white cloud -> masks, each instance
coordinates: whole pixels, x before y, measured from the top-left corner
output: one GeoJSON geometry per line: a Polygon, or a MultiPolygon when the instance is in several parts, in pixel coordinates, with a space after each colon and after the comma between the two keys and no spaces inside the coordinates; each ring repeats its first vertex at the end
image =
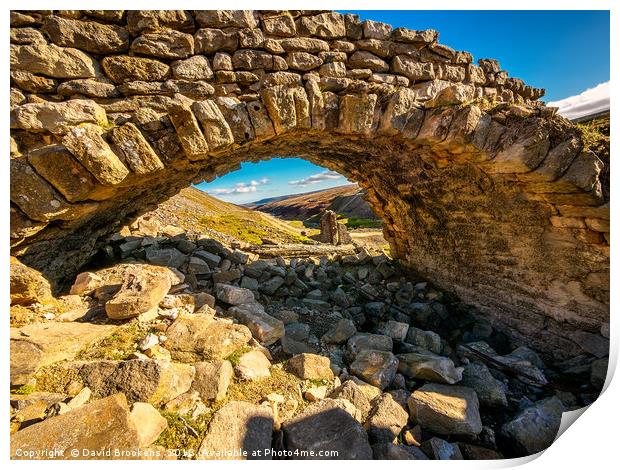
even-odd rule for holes
{"type": "Polygon", "coordinates": [[[248,183],[243,182],[237,183],[234,187],[226,188],[218,188],[208,191],[209,194],[216,195],[227,195],[236,194],[253,193],[257,191],[257,186],[262,185],[268,184],[270,180],[266,178],[262,178],[258,180],[252,180],[248,183]]]}
{"type": "Polygon", "coordinates": [[[568,97],[558,101],[548,102],[546,106],[559,107],[558,113],[568,119],[574,119],[610,109],[610,82],[608,81],[586,90],[578,95],[568,97]]]}
{"type": "Polygon", "coordinates": [[[303,179],[290,181],[287,183],[290,185],[302,186],[306,186],[314,184],[327,180],[333,180],[338,179],[343,177],[336,172],[327,170],[320,173],[315,174],[303,179]]]}

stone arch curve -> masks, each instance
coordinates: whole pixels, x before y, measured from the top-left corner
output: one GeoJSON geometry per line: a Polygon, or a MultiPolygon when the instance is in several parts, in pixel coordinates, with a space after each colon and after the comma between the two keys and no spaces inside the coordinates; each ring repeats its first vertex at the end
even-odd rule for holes
{"type": "Polygon", "coordinates": [[[415,31],[326,11],[217,11],[47,11],[11,12],[11,253],[57,282],[74,273],[116,229],[191,183],[208,180],[236,169],[241,162],[277,156],[300,156],[346,175],[367,189],[370,205],[385,222],[385,235],[396,257],[465,302],[474,304],[498,327],[561,359],[587,351],[583,344],[597,339],[609,322],[609,209],[599,177],[602,162],[586,150],[575,127],[538,100],[544,92],[502,72],[497,61],[485,58],[473,64],[471,55],[440,44],[435,30],[415,31]]]}

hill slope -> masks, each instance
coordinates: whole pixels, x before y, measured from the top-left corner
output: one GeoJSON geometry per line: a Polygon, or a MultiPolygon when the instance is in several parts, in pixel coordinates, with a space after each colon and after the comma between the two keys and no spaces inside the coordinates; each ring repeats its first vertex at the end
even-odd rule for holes
{"type": "Polygon", "coordinates": [[[378,220],[363,197],[364,191],[355,184],[351,184],[329,189],[288,196],[282,196],[253,203],[253,208],[288,220],[299,220],[311,222],[313,218],[325,210],[330,209],[345,217],[353,218],[378,220]]]}
{"type": "Polygon", "coordinates": [[[230,242],[237,240],[254,244],[261,244],[263,239],[269,239],[279,243],[308,243],[312,241],[301,235],[301,229],[293,226],[268,214],[250,209],[220,200],[193,187],[189,187],[182,190],[176,195],[159,205],[158,208],[144,215],[132,225],[139,226],[151,225],[161,227],[172,225],[189,232],[205,234],[224,241],[230,242]]]}

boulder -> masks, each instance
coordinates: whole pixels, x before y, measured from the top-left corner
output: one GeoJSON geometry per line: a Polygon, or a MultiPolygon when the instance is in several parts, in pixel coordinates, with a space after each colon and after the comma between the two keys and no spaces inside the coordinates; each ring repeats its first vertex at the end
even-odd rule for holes
{"type": "Polygon", "coordinates": [[[536,402],[533,406],[527,408],[521,412],[512,420],[506,423],[501,427],[500,436],[505,443],[504,449],[508,455],[516,457],[526,456],[540,452],[546,449],[552,444],[556,437],[560,427],[563,409],[561,401],[556,396],[536,402]]]}
{"type": "Polygon", "coordinates": [[[286,370],[296,376],[302,379],[308,380],[333,379],[333,373],[330,365],[330,361],[328,357],[307,353],[303,353],[292,357],[286,362],[286,370]]]}
{"type": "Polygon", "coordinates": [[[241,380],[248,380],[250,381],[263,378],[270,377],[270,370],[271,364],[267,357],[260,350],[252,350],[242,355],[239,359],[237,365],[235,365],[234,370],[237,377],[241,380]]]}
{"type": "Polygon", "coordinates": [[[97,459],[106,458],[105,451],[111,453],[107,458],[113,458],[115,450],[124,452],[135,453],[144,445],[146,435],[141,436],[132,417],[126,400],[123,394],[119,393],[93,402],[58,416],[52,417],[21,430],[10,437],[10,453],[12,459],[97,459]]]}
{"type": "Polygon", "coordinates": [[[341,344],[348,340],[352,336],[357,332],[354,322],[352,320],[343,318],[338,321],[334,326],[323,335],[322,339],[324,343],[333,344],[341,344]]]}
{"type": "Polygon", "coordinates": [[[308,452],[300,455],[301,459],[321,459],[319,452],[337,452],[337,459],[347,460],[356,459],[372,459],[372,451],[365,430],[357,420],[346,410],[348,401],[328,398],[309,406],[300,414],[284,422],[282,426],[286,448],[290,451],[308,452]]]}
{"type": "Polygon", "coordinates": [[[228,312],[241,323],[247,326],[252,333],[253,337],[266,346],[273,344],[285,335],[284,323],[280,320],[273,317],[267,314],[260,303],[255,302],[251,303],[238,305],[230,308],[228,312]]]}
{"type": "Polygon", "coordinates": [[[50,284],[39,272],[23,264],[16,257],[10,256],[10,297],[11,305],[17,304],[20,305],[29,305],[35,303],[46,303],[53,299],[50,284]]]}
{"type": "Polygon", "coordinates": [[[190,389],[195,373],[194,367],[186,364],[173,363],[165,360],[152,360],[133,359],[123,361],[103,360],[88,362],[67,364],[69,371],[77,369],[80,380],[91,389],[94,397],[99,398],[119,392],[123,392],[129,402],[146,402],[155,405],[160,405],[175,398],[190,389]]]}
{"type": "Polygon", "coordinates": [[[398,371],[409,378],[427,380],[441,383],[454,384],[458,382],[462,379],[462,368],[456,368],[452,360],[446,357],[436,355],[426,351],[421,351],[414,353],[402,354],[397,356],[399,362],[398,371]]]}
{"type": "Polygon", "coordinates": [[[392,382],[397,372],[399,361],[391,352],[371,350],[363,350],[356,356],[355,360],[350,367],[351,373],[365,381],[383,390],[392,382]]]}
{"type": "Polygon", "coordinates": [[[162,272],[136,266],[136,269],[128,269],[120,289],[113,298],[106,303],[105,308],[108,317],[116,320],[133,318],[150,311],[158,306],[161,301],[170,289],[171,285],[170,278],[162,272]]]}
{"type": "Polygon", "coordinates": [[[245,325],[232,324],[231,322],[219,319],[213,319],[211,315],[179,315],[166,332],[167,338],[164,345],[171,353],[173,359],[184,362],[193,362],[205,360],[222,359],[246,345],[253,338],[250,331],[245,325]]]}
{"type": "Polygon", "coordinates": [[[203,401],[218,401],[224,398],[228,389],[233,373],[233,368],[230,362],[225,360],[214,360],[212,361],[198,362],[194,364],[195,372],[194,379],[191,386],[191,390],[198,392],[200,397],[203,401]]]}
{"type": "Polygon", "coordinates": [[[508,388],[504,383],[494,378],[487,366],[479,363],[470,363],[464,367],[462,381],[458,384],[471,388],[475,390],[481,405],[493,408],[499,408],[506,407],[508,403],[506,396],[508,388]]]}
{"type": "Polygon", "coordinates": [[[232,305],[250,304],[255,302],[255,298],[253,292],[247,289],[227,284],[215,284],[215,295],[217,299],[225,303],[232,305]]]}
{"type": "Polygon", "coordinates": [[[214,414],[207,431],[198,451],[197,459],[202,460],[242,460],[271,459],[271,455],[265,455],[265,450],[271,448],[273,421],[274,423],[272,407],[259,405],[238,401],[231,401],[214,414]]]}
{"type": "Polygon", "coordinates": [[[402,406],[394,400],[390,394],[385,393],[373,400],[373,405],[365,424],[371,442],[391,442],[396,438],[407,423],[409,416],[402,406]]]}
{"type": "Polygon", "coordinates": [[[475,391],[466,387],[438,384],[426,384],[412,393],[408,401],[409,410],[412,417],[422,428],[441,435],[453,435],[475,436],[483,430],[479,412],[479,402],[475,391]]]}

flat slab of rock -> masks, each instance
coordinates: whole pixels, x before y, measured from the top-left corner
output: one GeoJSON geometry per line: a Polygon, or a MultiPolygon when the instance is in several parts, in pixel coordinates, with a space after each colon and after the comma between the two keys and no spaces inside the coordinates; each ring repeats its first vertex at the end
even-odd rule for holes
{"type": "Polygon", "coordinates": [[[456,368],[452,360],[446,357],[436,355],[430,352],[417,352],[415,353],[402,354],[397,356],[399,361],[398,372],[410,378],[419,379],[448,384],[454,384],[458,382],[462,379],[462,368],[456,368]]]}
{"type": "Polygon", "coordinates": [[[306,455],[300,455],[299,459],[323,459],[327,458],[344,460],[355,459],[372,459],[372,450],[369,444],[366,432],[359,422],[344,409],[348,401],[340,399],[336,400],[328,398],[309,406],[303,413],[283,423],[284,439],[287,450],[292,451],[306,451],[306,455]],[[330,452],[335,451],[338,454],[330,457],[320,456],[319,452],[330,452]]]}
{"type": "Polygon", "coordinates": [[[105,325],[80,322],[51,322],[47,323],[34,323],[18,328],[10,328],[10,362],[11,384],[19,386],[25,384],[32,375],[41,367],[60,361],[73,359],[79,352],[88,346],[112,334],[117,327],[113,325],[105,325]]]}
{"type": "Polygon", "coordinates": [[[284,323],[280,320],[266,313],[261,304],[255,302],[248,304],[243,304],[231,307],[227,312],[249,328],[254,338],[262,344],[267,346],[273,344],[285,335],[284,323]]]}
{"type": "Polygon", "coordinates": [[[116,448],[121,451],[136,452],[142,445],[136,424],[133,420],[126,400],[123,394],[116,394],[82,406],[67,413],[50,418],[19,431],[10,437],[11,459],[96,459],[115,458],[113,454],[106,456],[105,451],[114,452],[116,448]],[[51,450],[57,450],[59,455],[52,454],[51,450]]]}
{"type": "Polygon", "coordinates": [[[91,389],[94,397],[103,397],[119,392],[123,392],[129,402],[146,402],[156,405],[165,403],[189,390],[195,373],[194,367],[186,364],[180,364],[162,360],[146,360],[135,359],[124,361],[110,361],[106,360],[71,364],[67,367],[77,368],[78,374],[83,383],[91,389]]]}
{"type": "Polygon", "coordinates": [[[550,446],[556,438],[560,426],[563,408],[561,401],[556,396],[536,402],[532,407],[525,409],[512,420],[503,425],[500,432],[501,437],[509,444],[506,448],[511,450],[513,456],[525,456],[541,452],[550,446]]]}
{"type": "Polygon", "coordinates": [[[479,410],[479,402],[475,391],[469,388],[460,386],[437,384],[427,384],[412,393],[408,401],[409,410],[413,419],[425,429],[443,435],[454,435],[475,436],[483,430],[479,410]]]}
{"type": "Polygon", "coordinates": [[[167,338],[164,345],[171,353],[172,359],[183,362],[194,362],[206,360],[222,359],[244,346],[252,339],[251,331],[246,326],[231,323],[223,320],[215,319],[207,315],[180,315],[166,331],[167,338]]]}
{"type": "Polygon", "coordinates": [[[238,401],[234,401],[227,404],[215,413],[210,423],[206,434],[199,448],[197,459],[202,460],[262,460],[271,459],[271,455],[265,455],[265,449],[270,449],[271,445],[273,425],[273,412],[271,407],[259,405],[238,401]]]}
{"type": "Polygon", "coordinates": [[[361,379],[383,390],[393,381],[397,371],[399,361],[391,352],[370,350],[362,350],[356,357],[355,361],[351,364],[350,369],[352,373],[361,379]]]}

